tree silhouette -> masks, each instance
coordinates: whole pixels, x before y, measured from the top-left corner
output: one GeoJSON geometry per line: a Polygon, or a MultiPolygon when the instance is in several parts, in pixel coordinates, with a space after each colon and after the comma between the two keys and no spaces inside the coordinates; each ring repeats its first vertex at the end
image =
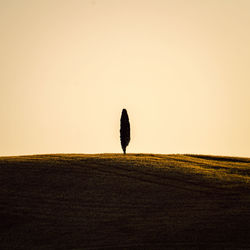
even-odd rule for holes
{"type": "Polygon", "coordinates": [[[122,112],[120,123],[120,138],[121,144],[124,154],[126,154],[126,148],[128,145],[130,141],[130,126],[128,114],[126,109],[123,109],[122,112]]]}

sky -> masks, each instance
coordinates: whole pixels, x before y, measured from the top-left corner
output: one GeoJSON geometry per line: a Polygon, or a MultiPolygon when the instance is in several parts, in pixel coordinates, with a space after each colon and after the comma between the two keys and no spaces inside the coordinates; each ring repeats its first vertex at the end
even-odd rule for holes
{"type": "Polygon", "coordinates": [[[131,127],[131,140],[126,153],[159,153],[164,154],[181,153],[225,155],[250,157],[250,0],[244,0],[61,0],[0,0],[0,118],[0,155],[18,155],[52,153],[121,153],[119,133],[122,108],[127,108],[131,127]]]}

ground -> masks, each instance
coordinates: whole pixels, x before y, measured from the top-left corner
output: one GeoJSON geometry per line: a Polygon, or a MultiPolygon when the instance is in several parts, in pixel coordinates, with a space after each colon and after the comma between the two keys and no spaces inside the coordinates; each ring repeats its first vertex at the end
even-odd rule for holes
{"type": "Polygon", "coordinates": [[[250,249],[250,159],[246,158],[208,156],[200,155],[116,154],[81,155],[75,154],[55,154],[12,157],[0,157],[0,249],[250,249]]]}

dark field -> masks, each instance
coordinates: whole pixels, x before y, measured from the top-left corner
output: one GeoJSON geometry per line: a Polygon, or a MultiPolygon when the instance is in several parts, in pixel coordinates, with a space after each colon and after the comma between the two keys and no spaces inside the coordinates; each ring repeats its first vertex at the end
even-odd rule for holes
{"type": "Polygon", "coordinates": [[[156,249],[250,249],[250,159],[244,158],[224,157],[193,155],[173,155],[129,154],[125,156],[120,154],[102,154],[98,155],[41,155],[14,157],[0,157],[0,249],[156,249]]]}

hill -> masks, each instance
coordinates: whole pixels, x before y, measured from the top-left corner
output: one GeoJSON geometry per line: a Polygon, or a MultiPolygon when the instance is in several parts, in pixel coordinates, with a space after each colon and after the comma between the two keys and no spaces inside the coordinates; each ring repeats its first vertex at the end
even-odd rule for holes
{"type": "Polygon", "coordinates": [[[115,154],[81,155],[75,154],[55,154],[12,157],[0,157],[0,249],[245,249],[250,248],[250,211],[250,159],[246,158],[225,157],[197,155],[115,154]]]}

